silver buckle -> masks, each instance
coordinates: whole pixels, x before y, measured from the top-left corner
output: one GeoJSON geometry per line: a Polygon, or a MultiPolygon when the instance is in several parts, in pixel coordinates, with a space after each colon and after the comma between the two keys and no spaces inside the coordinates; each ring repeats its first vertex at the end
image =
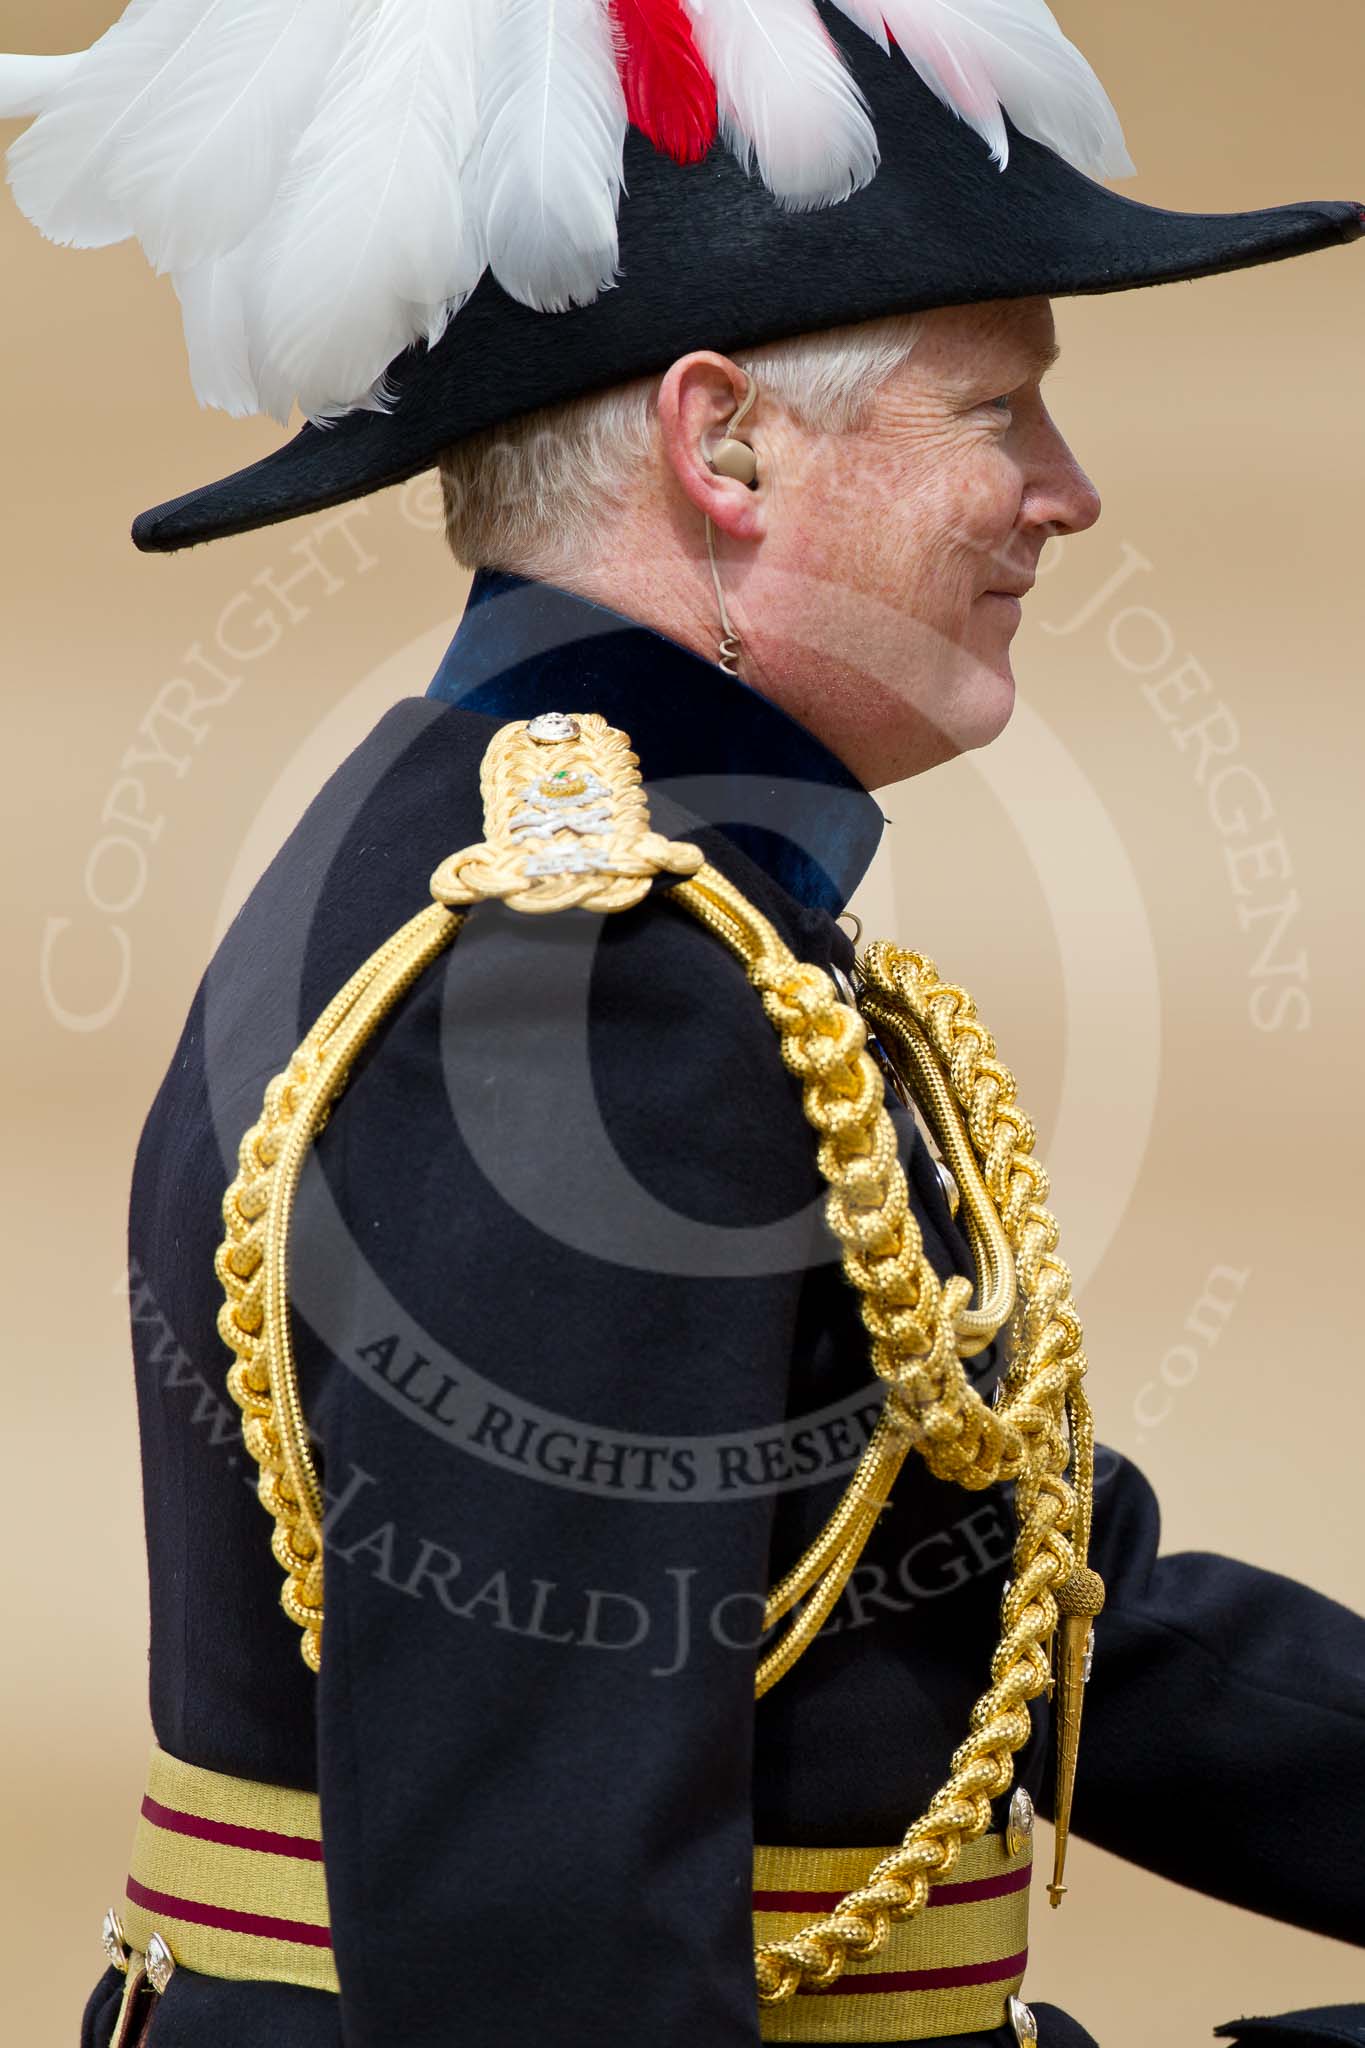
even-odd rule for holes
{"type": "Polygon", "coordinates": [[[105,1914],[101,1930],[101,1941],[109,1963],[119,1972],[126,1975],[129,1967],[129,1948],[118,1913],[112,1906],[105,1914]]]}
{"type": "Polygon", "coordinates": [[[1039,2033],[1036,2019],[1030,2007],[1022,1999],[1012,1995],[1007,2002],[1007,2017],[1019,2048],[1035,2048],[1039,2040],[1039,2033]]]}
{"type": "Polygon", "coordinates": [[[164,1993],[176,1967],[174,1958],[168,1945],[158,1931],[153,1931],[149,1938],[145,1955],[147,1976],[158,1996],[164,1993]]]}

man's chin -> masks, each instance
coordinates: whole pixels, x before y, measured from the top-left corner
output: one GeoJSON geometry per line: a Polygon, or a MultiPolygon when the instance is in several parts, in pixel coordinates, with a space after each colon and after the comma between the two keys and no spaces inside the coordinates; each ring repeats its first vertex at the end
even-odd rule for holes
{"type": "Polygon", "coordinates": [[[958,754],[976,750],[989,744],[1003,732],[1013,713],[1016,700],[1016,686],[1007,648],[991,663],[984,661],[974,663],[961,696],[953,736],[958,754]]]}
{"type": "Polygon", "coordinates": [[[922,677],[906,678],[900,692],[885,695],[878,718],[865,720],[854,747],[838,749],[871,790],[888,788],[992,743],[1008,724],[1015,706],[1015,682],[1006,649],[996,654],[997,667],[959,648],[956,664],[927,683],[922,677]]]}

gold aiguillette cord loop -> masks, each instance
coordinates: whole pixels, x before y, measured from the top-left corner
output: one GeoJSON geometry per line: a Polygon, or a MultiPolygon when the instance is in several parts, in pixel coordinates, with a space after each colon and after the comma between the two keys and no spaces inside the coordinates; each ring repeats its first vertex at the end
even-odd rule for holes
{"type": "Polygon", "coordinates": [[[941,1283],[925,1257],[885,1108],[881,1076],[865,1050],[865,1025],[822,972],[794,959],[771,926],[715,871],[707,867],[667,892],[739,956],[780,1036],[784,1062],[802,1081],[804,1110],[820,1138],[819,1165],[830,1186],[826,1217],[844,1246],[844,1270],[859,1292],[875,1368],[888,1385],[887,1407],[827,1529],[769,1596],[768,1620],[778,1620],[805,1593],[808,1604],[758,1668],[757,1690],[774,1683],[808,1645],[843,1588],[912,1441],[935,1475],[975,1488],[1014,1478],[1018,1528],[990,1686],[973,1707],[969,1733],[930,1806],[862,1886],[795,1935],[756,1949],[758,1996],[767,2005],[835,1982],[851,1957],[870,1958],[884,1945],[892,1924],[924,1909],[932,1884],[948,1877],[963,1846],[990,1827],[991,1805],[1013,1782],[1013,1755],[1032,1733],[1027,1704],[1047,1688],[1060,1603],[1085,1569],[1091,1475],[1082,1428],[1084,1355],[1066,1267],[1056,1256],[1057,1226],[1043,1204],[1047,1174],[1032,1157],[1033,1129],[1015,1106],[1015,1085],[964,991],[940,983],[931,962],[879,941],[860,963],[864,1009],[931,1120],[962,1191],[982,1295],[974,1310],[966,1279],[941,1283]],[[990,1341],[1011,1317],[1018,1341],[999,1408],[990,1408],[966,1379],[961,1360],[990,1341]],[[1075,1456],[1075,1489],[1065,1478],[1069,1454],[1075,1456]]]}
{"type": "Polygon", "coordinates": [[[1054,1908],[1061,1900],[1077,1769],[1084,1692],[1093,1652],[1093,1621],[1104,1605],[1104,1582],[1088,1563],[1093,1504],[1094,1428],[1083,1382],[1086,1368],[1079,1320],[1070,1297],[1070,1273],[1055,1255],[1056,1227],[1041,1201],[1047,1190],[1047,1175],[1031,1157],[1034,1128],[1016,1107],[1013,1077],[994,1058],[994,1041],[979,1023],[969,996],[941,985],[932,964],[919,956],[900,955],[895,980],[904,1003],[899,1015],[876,993],[864,1005],[880,1036],[911,1063],[936,1134],[958,1179],[968,1168],[928,1061],[936,1050],[945,1062],[936,1079],[957,1085],[959,1068],[966,1077],[961,1092],[972,1144],[980,1157],[990,1213],[1001,1217],[1018,1264],[1023,1308],[1021,1322],[1036,1374],[1062,1367],[1066,1375],[1058,1427],[1070,1448],[1072,1508],[1069,1527],[1072,1570],[1053,1587],[1058,1619],[1052,1644],[1056,1759],[1054,1867],[1049,1893],[1054,1908]],[[936,1025],[939,1043],[930,1043],[936,1025]]]}
{"type": "Polygon", "coordinates": [[[764,1633],[805,1596],[809,1595],[791,1627],[761,1659],[756,1672],[755,1696],[761,1697],[792,1667],[832,1611],[869,1539],[880,1513],[889,1505],[892,1486],[911,1445],[910,1430],[888,1398],[846,1492],[823,1530],[800,1560],[771,1591],[765,1604],[764,1633]]]}
{"type": "Polygon", "coordinates": [[[258,1494],[276,1522],[272,1548],[286,1575],[281,1604],[303,1632],[300,1649],[311,1669],[320,1668],[322,1622],[323,1499],[298,1386],[289,1312],[289,1237],[297,1188],[310,1145],[325,1122],[360,1049],[425,967],[452,941],[463,919],[441,905],[427,907],[370,958],[322,1014],[283,1073],[270,1085],[261,1117],[241,1142],[238,1174],[224,1198],[225,1237],[215,1263],[226,1296],[218,1327],[237,1360],[228,1377],[229,1390],[244,1412],[243,1441],[260,1468],[258,1494]]]}
{"type": "Polygon", "coordinates": [[[936,1139],[961,1192],[967,1230],[978,1269],[981,1304],[960,1312],[956,1320],[959,1356],[971,1358],[989,1346],[1013,1314],[1016,1292],[1014,1255],[1005,1228],[989,1192],[960,1109],[930,1041],[914,1013],[869,990],[859,1006],[932,1125],[936,1139]]]}

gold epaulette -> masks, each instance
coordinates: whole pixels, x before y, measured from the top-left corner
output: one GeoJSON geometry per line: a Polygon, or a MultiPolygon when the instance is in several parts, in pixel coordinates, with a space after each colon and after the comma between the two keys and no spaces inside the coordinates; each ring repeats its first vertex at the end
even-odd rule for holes
{"type": "Polygon", "coordinates": [[[611,913],[639,902],[657,873],[694,874],[704,865],[701,850],[683,841],[671,841],[652,830],[637,759],[626,736],[597,714],[546,713],[502,727],[487,747],[481,769],[485,840],[447,858],[432,877],[431,891],[437,901],[454,908],[494,898],[521,912],[541,913],[576,907],[611,913]]]}
{"type": "MultiPolygon", "coordinates": [[[[295,1194],[306,1153],[332,1110],[359,1051],[480,900],[533,914],[572,907],[610,913],[639,904],[657,875],[676,877],[663,898],[684,909],[737,955],[777,1035],[783,1065],[798,1078],[829,1193],[825,1211],[871,1338],[870,1361],[885,1387],[883,1410],[839,1504],[812,1546],[767,1595],[765,1628],[793,1617],[756,1666],[760,1696],[802,1656],[837,1602],[913,1447],[935,1475],[973,1489],[1016,1480],[1017,1533],[989,1689],[977,1702],[948,1780],[899,1845],[826,1915],[755,1950],[759,2000],[780,2005],[805,1985],[828,1987],[850,1960],[877,1954],[895,1923],[917,1913],[991,1824],[991,1803],[1012,1785],[1012,1757],[1032,1732],[1027,1703],[1051,1687],[1050,1651],[1060,1613],[1095,1612],[1103,1587],[1086,1567],[1094,1464],[1082,1335],[1028,1118],[966,991],[940,981],[932,960],[878,941],[859,960],[860,1008],[844,1002],[828,972],[795,956],[759,909],[693,846],[655,833],[630,740],[598,714],[546,713],[499,728],[481,763],[485,839],[443,861],[431,881],[433,901],[369,958],[321,1016],[266,1094],[261,1116],[242,1141],[216,1269],[225,1295],[217,1326],[235,1359],[228,1376],[285,1577],[282,1604],[301,1630],[304,1661],[319,1669],[323,1626],[323,1499],[299,1394],[289,1319],[289,1238],[295,1194]],[[866,1048],[870,1020],[893,1067],[924,1109],[960,1183],[978,1278],[940,1277],[925,1254],[883,1091],[882,1071],[866,1048]],[[1011,1360],[996,1404],[982,1400],[963,1364],[1009,1323],[1011,1360]]],[[[1059,1840],[1063,1845],[1081,1699],[1074,1624],[1058,1694],[1060,1732],[1059,1840]]]]}

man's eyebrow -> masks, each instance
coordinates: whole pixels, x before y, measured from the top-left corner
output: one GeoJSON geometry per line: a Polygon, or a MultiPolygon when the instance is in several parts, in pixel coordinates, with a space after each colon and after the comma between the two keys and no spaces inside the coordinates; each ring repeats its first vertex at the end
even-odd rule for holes
{"type": "Polygon", "coordinates": [[[1055,365],[1061,355],[1061,348],[1055,340],[1048,344],[1037,341],[1028,341],[1021,337],[1010,346],[1009,357],[1011,364],[1018,366],[1024,374],[1040,379],[1055,365]]]}
{"type": "Polygon", "coordinates": [[[1060,345],[1054,341],[1046,346],[1036,344],[1026,347],[1021,351],[1024,361],[1037,377],[1041,378],[1057,363],[1061,354],[1060,345]]]}
{"type": "Polygon", "coordinates": [[[1021,337],[1011,345],[1007,360],[1003,353],[991,359],[996,369],[947,372],[945,381],[949,388],[966,391],[986,382],[998,381],[1002,390],[1008,377],[1017,373],[1021,380],[1031,375],[1041,380],[1060,358],[1061,348],[1055,340],[1047,344],[1026,341],[1021,337]],[[1006,359],[1010,367],[1004,368],[1006,359]]]}

